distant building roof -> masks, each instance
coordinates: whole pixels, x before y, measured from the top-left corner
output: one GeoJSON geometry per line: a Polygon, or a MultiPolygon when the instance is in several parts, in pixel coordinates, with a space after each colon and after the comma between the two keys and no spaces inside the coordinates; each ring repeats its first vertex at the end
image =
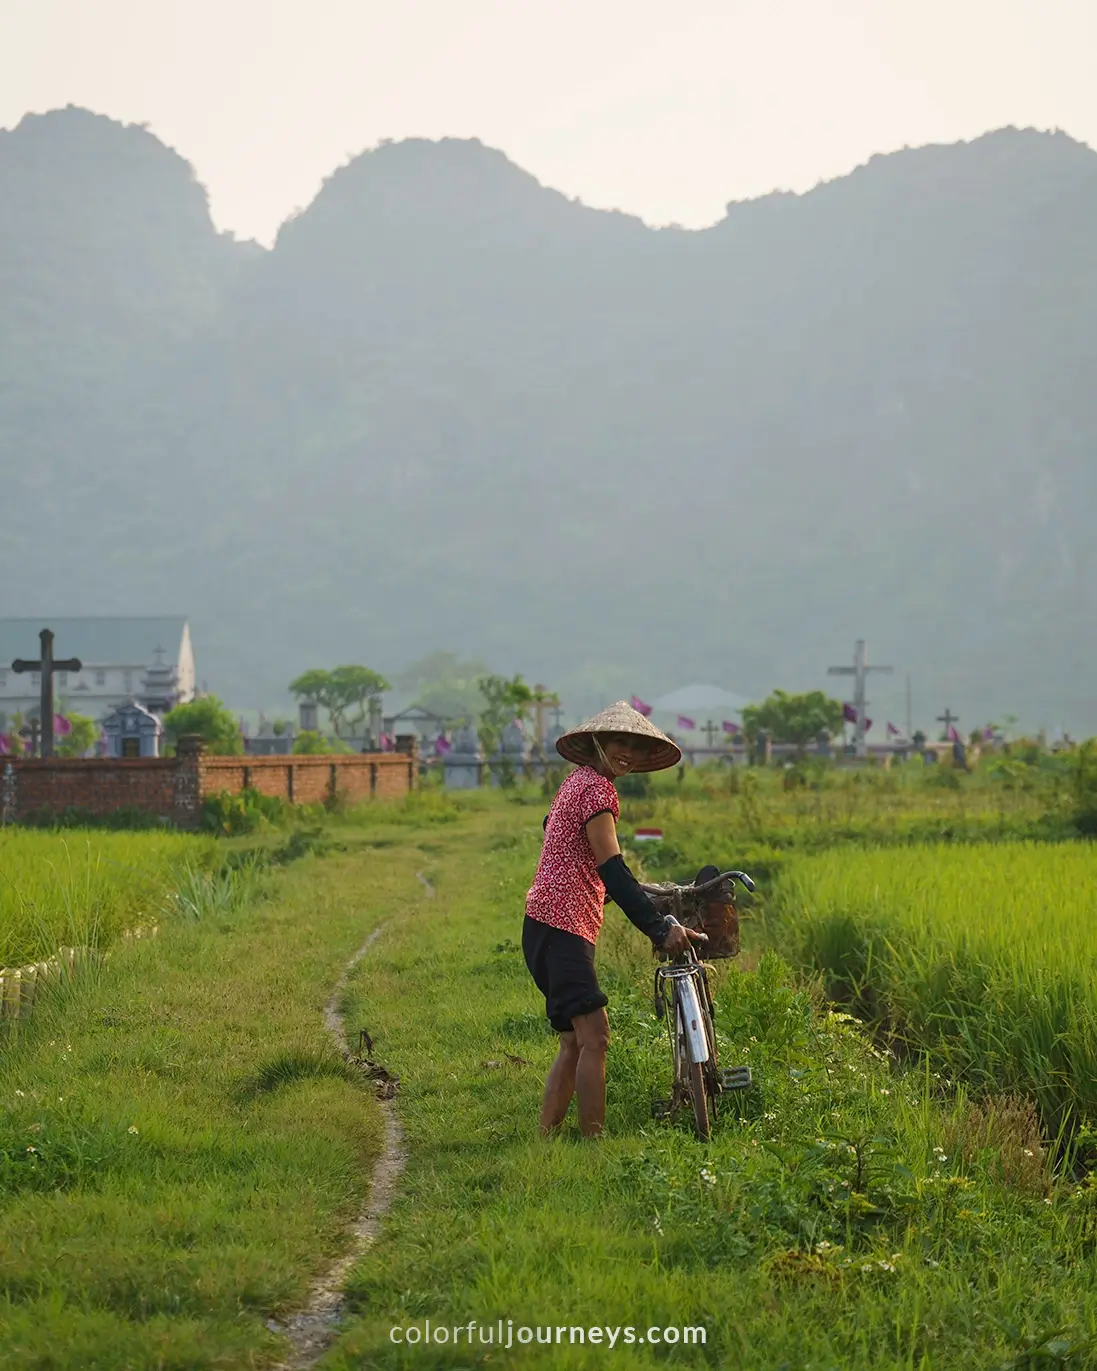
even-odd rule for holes
{"type": "Polygon", "coordinates": [[[47,617],[0,619],[0,668],[7,667],[16,658],[37,659],[40,647],[39,634],[42,628],[51,628],[55,634],[54,651],[59,658],[77,657],[86,664],[107,664],[138,667],[153,663],[157,646],[163,648],[169,662],[177,659],[183,634],[188,622],[186,616],[146,617],[120,617],[53,618],[47,617]]]}
{"type": "Polygon", "coordinates": [[[658,698],[652,703],[655,711],[689,714],[696,713],[708,713],[715,714],[739,711],[749,703],[747,699],[712,685],[695,684],[682,687],[658,698]]]}

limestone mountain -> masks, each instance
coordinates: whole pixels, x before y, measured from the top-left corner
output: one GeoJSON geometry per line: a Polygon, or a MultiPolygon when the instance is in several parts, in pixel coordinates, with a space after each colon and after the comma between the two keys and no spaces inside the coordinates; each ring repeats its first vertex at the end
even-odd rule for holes
{"type": "MultiPolygon", "coordinates": [[[[340,168],[267,253],[216,234],[189,167],[145,132],[66,110],[0,138],[0,338],[17,363],[0,396],[0,445],[19,536],[0,545],[0,574],[12,611],[187,608],[205,676],[234,699],[272,699],[303,664],[354,659],[389,669],[440,646],[571,687],[572,700],[708,677],[753,694],[775,685],[815,685],[859,635],[914,680],[923,721],[947,701],[969,725],[1011,709],[1029,722],[1097,729],[1086,681],[1097,665],[1093,635],[1097,324],[1097,154],[1064,136],[1006,129],[969,143],[894,153],[804,195],[778,194],[736,205],[709,231],[655,230],[628,216],[592,210],[542,186],[496,151],[460,139],[383,145],[340,168]],[[36,562],[31,543],[43,528],[67,551],[36,562]]],[[[894,717],[902,679],[873,693],[894,717]]]]}

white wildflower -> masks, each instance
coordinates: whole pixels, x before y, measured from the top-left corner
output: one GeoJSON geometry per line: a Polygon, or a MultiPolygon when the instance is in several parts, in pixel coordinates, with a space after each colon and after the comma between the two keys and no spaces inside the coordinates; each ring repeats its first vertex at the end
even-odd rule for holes
{"type": "Polygon", "coordinates": [[[126,1131],[130,1134],[136,1135],[139,1131],[135,1125],[131,1124],[126,1131]]]}

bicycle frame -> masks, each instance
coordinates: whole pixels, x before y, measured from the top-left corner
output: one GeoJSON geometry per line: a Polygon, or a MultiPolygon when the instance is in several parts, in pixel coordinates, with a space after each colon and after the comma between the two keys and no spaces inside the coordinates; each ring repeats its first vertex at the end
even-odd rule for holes
{"type": "MultiPolygon", "coordinates": [[[[749,1088],[752,1082],[749,1067],[739,1066],[723,1071],[719,1068],[714,1022],[714,1008],[705,965],[689,946],[672,963],[657,967],[654,976],[654,1000],[657,1017],[667,1018],[670,1031],[674,1079],[670,1099],[653,1103],[653,1113],[657,1118],[671,1115],[684,1105],[691,1105],[698,1136],[705,1141],[711,1136],[711,1124],[716,1115],[717,1096],[727,1090],[735,1091],[749,1088]]],[[[679,896],[706,891],[728,877],[737,878],[750,890],[754,883],[742,872],[729,872],[711,881],[692,887],[661,887],[662,893],[677,892],[679,896]]]]}
{"type": "Polygon", "coordinates": [[[656,993],[666,995],[657,982],[672,981],[672,995],[676,1008],[681,1014],[683,1035],[689,1047],[690,1060],[696,1064],[708,1062],[712,1056],[696,981],[703,980],[704,968],[691,955],[691,961],[681,965],[656,969],[657,988],[656,993]]]}

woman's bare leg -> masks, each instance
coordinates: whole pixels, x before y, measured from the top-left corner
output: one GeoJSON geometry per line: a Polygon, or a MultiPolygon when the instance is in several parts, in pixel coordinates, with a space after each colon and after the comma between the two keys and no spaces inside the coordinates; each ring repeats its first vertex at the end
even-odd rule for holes
{"type": "Polygon", "coordinates": [[[540,1130],[543,1136],[548,1136],[560,1127],[568,1111],[575,1089],[579,1048],[574,1031],[560,1034],[559,1051],[547,1077],[540,1119],[540,1130]]]}
{"type": "Polygon", "coordinates": [[[604,1007],[590,1013],[573,1017],[574,1036],[578,1044],[578,1060],[575,1072],[575,1089],[578,1099],[580,1130],[585,1137],[598,1137],[603,1131],[605,1115],[605,1069],[609,1038],[608,1014],[604,1007]]]}

